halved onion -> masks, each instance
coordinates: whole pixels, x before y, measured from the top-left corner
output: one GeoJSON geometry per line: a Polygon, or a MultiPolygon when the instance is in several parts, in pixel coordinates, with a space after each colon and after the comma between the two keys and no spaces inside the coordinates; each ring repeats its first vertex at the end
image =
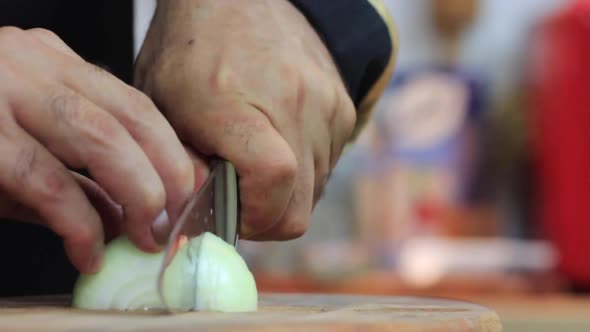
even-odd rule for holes
{"type": "MultiPolygon", "coordinates": [[[[254,278],[243,259],[233,247],[211,233],[205,233],[180,246],[164,276],[164,296],[168,305],[175,310],[191,310],[233,312],[245,312],[257,310],[258,294],[254,278]]],[[[164,305],[160,300],[157,290],[158,273],[162,263],[164,252],[153,254],[144,252],[136,248],[124,235],[107,244],[102,270],[95,274],[80,276],[74,288],[72,305],[77,308],[100,310],[132,310],[163,309],[164,305]]]]}

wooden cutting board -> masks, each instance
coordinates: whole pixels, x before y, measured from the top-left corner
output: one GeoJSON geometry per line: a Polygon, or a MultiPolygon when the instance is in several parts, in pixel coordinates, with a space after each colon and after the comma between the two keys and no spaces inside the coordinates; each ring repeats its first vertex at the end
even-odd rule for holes
{"type": "Polygon", "coordinates": [[[98,332],[121,332],[125,331],[148,332],[173,331],[177,332],[200,331],[321,331],[437,331],[475,331],[496,332],[501,331],[501,325],[498,315],[492,310],[475,304],[441,299],[432,299],[405,297],[384,297],[310,294],[262,294],[260,298],[259,312],[253,313],[243,313],[237,314],[194,312],[176,315],[145,313],[90,312],[68,308],[69,299],[65,297],[25,298],[0,300],[0,331],[23,332],[43,331],[48,332],[71,332],[75,331],[98,332]]]}

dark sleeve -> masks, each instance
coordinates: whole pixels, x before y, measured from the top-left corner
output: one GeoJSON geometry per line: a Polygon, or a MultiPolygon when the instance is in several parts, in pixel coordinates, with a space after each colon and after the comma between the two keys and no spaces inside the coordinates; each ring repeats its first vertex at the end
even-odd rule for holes
{"type": "Polygon", "coordinates": [[[20,0],[16,1],[0,0],[0,26],[15,26],[23,29],[38,28],[48,29],[55,33],[70,47],[87,61],[103,67],[125,82],[130,84],[132,80],[133,48],[133,0],[112,0],[90,1],[68,0],[20,0]]]}
{"type": "Polygon", "coordinates": [[[393,21],[387,15],[387,11],[382,1],[356,0],[290,0],[292,4],[302,12],[323,40],[335,61],[350,95],[353,101],[359,110],[363,107],[363,103],[380,81],[389,79],[396,48],[393,21]]]}

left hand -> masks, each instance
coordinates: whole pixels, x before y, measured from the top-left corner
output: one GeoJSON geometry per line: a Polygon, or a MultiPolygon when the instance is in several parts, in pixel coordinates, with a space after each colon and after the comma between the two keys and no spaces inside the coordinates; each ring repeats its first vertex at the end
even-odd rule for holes
{"type": "Polygon", "coordinates": [[[136,65],[136,86],[149,95],[171,123],[184,143],[194,148],[205,157],[215,155],[233,162],[240,176],[240,192],[242,211],[242,238],[257,240],[286,240],[301,236],[307,229],[313,209],[331,172],[352,132],[356,119],[355,109],[328,50],[304,16],[286,0],[178,0],[160,2],[136,65]]]}

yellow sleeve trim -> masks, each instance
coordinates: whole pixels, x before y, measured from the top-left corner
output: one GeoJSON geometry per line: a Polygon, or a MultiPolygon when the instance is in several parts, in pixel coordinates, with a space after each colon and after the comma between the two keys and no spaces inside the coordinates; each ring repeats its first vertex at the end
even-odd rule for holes
{"type": "Polygon", "coordinates": [[[392,46],[392,53],[388,64],[381,76],[375,83],[361,102],[357,114],[357,119],[355,128],[352,137],[353,141],[357,138],[362,129],[368,121],[372,114],[374,108],[376,104],[381,97],[393,74],[398,52],[398,36],[394,21],[389,10],[383,0],[367,0],[375,9],[381,17],[388,28],[392,46]]]}

